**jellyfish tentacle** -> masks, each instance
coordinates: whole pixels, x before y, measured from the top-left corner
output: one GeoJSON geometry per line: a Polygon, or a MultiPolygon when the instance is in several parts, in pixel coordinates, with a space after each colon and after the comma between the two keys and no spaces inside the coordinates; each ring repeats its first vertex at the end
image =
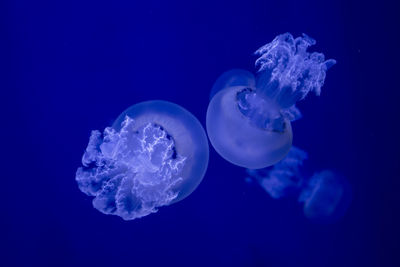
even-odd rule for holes
{"type": "Polygon", "coordinates": [[[322,86],[323,86],[327,70],[337,62],[333,59],[325,60],[324,54],[315,52],[311,53],[307,52],[308,48],[317,42],[305,34],[301,37],[294,38],[289,32],[276,37],[273,41],[259,48],[254,54],[260,57],[255,61],[255,65],[258,69],[256,84],[257,91],[260,96],[274,100],[282,110],[282,115],[290,119],[297,118],[296,111],[292,109],[296,102],[305,98],[310,92],[314,92],[316,95],[320,95],[322,86]]]}

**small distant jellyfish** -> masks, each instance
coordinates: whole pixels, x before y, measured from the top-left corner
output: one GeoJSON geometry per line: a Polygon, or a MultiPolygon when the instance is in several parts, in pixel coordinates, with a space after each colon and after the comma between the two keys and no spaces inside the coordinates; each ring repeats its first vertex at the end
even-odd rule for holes
{"type": "Polygon", "coordinates": [[[316,222],[334,222],[341,218],[345,213],[350,203],[351,197],[351,193],[350,186],[346,179],[330,170],[326,170],[316,173],[310,177],[306,176],[301,168],[303,165],[303,161],[307,159],[307,153],[293,146],[286,157],[274,166],[261,169],[247,169],[247,174],[250,176],[245,179],[255,179],[260,185],[272,198],[277,199],[290,196],[297,198],[299,202],[304,204],[303,209],[305,217],[316,222]]]}
{"type": "Polygon", "coordinates": [[[304,203],[303,211],[305,216],[312,221],[328,223],[336,221],[342,217],[350,204],[351,196],[350,186],[346,179],[331,171],[327,170],[314,174],[308,181],[300,195],[299,201],[304,203]]]}
{"type": "Polygon", "coordinates": [[[315,52],[311,53],[307,52],[307,48],[315,44],[315,40],[304,34],[295,40],[291,34],[287,33],[278,36],[271,42],[258,49],[254,54],[260,57],[254,62],[258,70],[256,77],[248,71],[237,69],[226,72],[217,80],[211,91],[211,100],[208,107],[206,126],[210,142],[218,153],[229,162],[242,167],[253,169],[265,168],[279,162],[290,150],[292,143],[292,134],[291,121],[301,118],[301,112],[295,107],[296,102],[305,98],[308,93],[313,92],[318,96],[324,83],[327,69],[336,63],[333,59],[325,60],[324,54],[315,52]]]}
{"type": "Polygon", "coordinates": [[[207,168],[209,154],[207,137],[203,128],[200,123],[190,112],[175,104],[163,101],[148,101],[131,106],[116,119],[112,126],[105,128],[104,132],[92,131],[88,145],[82,159],[83,167],[78,168],[76,175],[76,180],[81,191],[86,194],[94,197],[93,206],[102,213],[120,216],[125,220],[132,220],[157,212],[158,208],[175,203],[183,199],[192,193],[202,180],[207,168]]]}

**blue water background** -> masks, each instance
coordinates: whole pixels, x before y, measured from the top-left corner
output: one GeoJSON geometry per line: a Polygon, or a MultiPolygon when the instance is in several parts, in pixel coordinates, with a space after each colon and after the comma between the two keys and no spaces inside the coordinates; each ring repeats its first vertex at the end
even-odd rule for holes
{"type": "Polygon", "coordinates": [[[0,82],[2,120],[1,127],[1,165],[0,266],[336,266],[397,266],[395,255],[398,251],[399,171],[398,91],[399,85],[393,81],[398,74],[398,20],[395,5],[382,2],[371,4],[361,1],[143,1],[10,1],[1,1],[0,82]],[[292,199],[273,200],[257,185],[245,182],[246,171],[225,161],[210,147],[209,167],[203,181],[195,192],[185,200],[168,207],[161,208],[158,213],[133,221],[123,221],[120,217],[103,215],[92,207],[90,198],[79,191],[74,177],[91,130],[109,126],[122,111],[131,105],[145,100],[160,99],[176,103],[191,111],[204,126],[211,87],[219,75],[232,68],[242,68],[254,71],[255,50],[285,31],[297,36],[304,32],[317,40],[317,45],[311,50],[322,52],[339,63],[327,72],[327,78],[320,97],[310,96],[298,105],[305,117],[293,124],[294,144],[309,153],[308,172],[333,168],[347,177],[353,189],[353,202],[341,221],[331,225],[321,225],[310,222],[304,217],[301,206],[292,199]]]}

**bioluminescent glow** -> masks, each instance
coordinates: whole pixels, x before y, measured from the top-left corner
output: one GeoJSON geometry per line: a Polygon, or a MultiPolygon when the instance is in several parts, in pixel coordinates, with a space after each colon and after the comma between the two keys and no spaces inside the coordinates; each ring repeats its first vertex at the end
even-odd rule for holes
{"type": "Polygon", "coordinates": [[[351,198],[351,192],[349,184],[345,178],[330,170],[326,170],[316,173],[310,177],[304,174],[302,167],[304,160],[307,159],[307,153],[293,146],[286,157],[274,166],[261,169],[246,169],[250,179],[255,179],[261,186],[272,198],[277,199],[288,196],[296,197],[300,203],[304,203],[303,211],[305,216],[311,220],[319,222],[334,222],[344,215],[349,205],[351,198]]]}
{"type": "Polygon", "coordinates": [[[200,123],[190,112],[175,104],[163,101],[148,101],[131,106],[120,115],[111,127],[107,127],[102,134],[100,131],[92,131],[88,145],[82,159],[83,167],[78,168],[76,175],[76,180],[81,191],[90,196],[94,197],[93,206],[103,213],[117,215],[126,220],[132,220],[156,212],[159,207],[169,205],[181,200],[193,192],[202,180],[207,168],[209,155],[207,138],[204,130],[200,123]]]}
{"type": "Polygon", "coordinates": [[[264,168],[279,162],[289,151],[292,144],[292,135],[291,122],[301,117],[301,113],[295,106],[296,102],[305,98],[308,93],[313,92],[319,96],[325,79],[327,69],[335,64],[335,60],[325,60],[322,53],[307,53],[307,48],[315,44],[315,40],[305,35],[294,39],[291,34],[287,33],[278,36],[271,42],[258,49],[255,53],[259,57],[255,63],[258,70],[256,77],[248,71],[235,69],[225,73],[216,81],[211,92],[211,99],[207,112],[207,130],[211,143],[217,152],[228,161],[236,165],[252,169],[264,168]]]}

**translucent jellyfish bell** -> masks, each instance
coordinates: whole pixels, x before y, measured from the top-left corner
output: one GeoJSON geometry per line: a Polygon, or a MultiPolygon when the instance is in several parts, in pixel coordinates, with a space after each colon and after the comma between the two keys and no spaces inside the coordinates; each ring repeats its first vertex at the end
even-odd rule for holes
{"type": "Polygon", "coordinates": [[[347,180],[331,171],[326,170],[315,174],[311,177],[301,193],[299,199],[300,202],[304,202],[304,206],[303,210],[306,217],[312,221],[323,222],[334,222],[341,218],[345,213],[351,201],[351,191],[350,186],[347,180]]]}
{"type": "Polygon", "coordinates": [[[190,112],[175,104],[163,101],[149,101],[134,105],[126,110],[117,118],[112,126],[105,129],[103,134],[98,131],[92,131],[88,146],[82,158],[83,167],[78,168],[76,175],[76,180],[81,191],[90,196],[94,196],[93,206],[103,213],[117,215],[126,220],[131,220],[156,212],[159,207],[172,204],[183,199],[193,192],[201,181],[207,169],[209,152],[207,138],[204,130],[200,123],[190,112]]]}
{"type": "MultiPolygon", "coordinates": [[[[287,154],[292,144],[292,132],[290,122],[285,119],[285,130],[280,132],[263,128],[256,124],[257,114],[244,114],[238,105],[238,94],[247,92],[245,90],[251,91],[253,89],[236,86],[222,90],[215,95],[210,102],[207,112],[206,126],[209,138],[212,145],[219,154],[228,161],[239,166],[253,169],[262,168],[275,164],[287,154]]],[[[267,109],[270,108],[270,111],[278,111],[272,102],[263,106],[267,109]]]]}
{"type": "Polygon", "coordinates": [[[307,53],[307,48],[316,42],[306,35],[294,39],[291,34],[287,33],[278,36],[270,43],[263,46],[254,53],[259,56],[255,64],[259,68],[256,79],[250,72],[243,70],[232,70],[225,73],[216,81],[211,92],[211,99],[207,112],[207,131],[212,145],[221,156],[233,164],[251,169],[265,168],[278,162],[288,153],[292,144],[292,133],[291,122],[301,117],[301,113],[295,106],[296,102],[303,99],[310,91],[319,95],[324,81],[327,69],[334,64],[334,60],[325,60],[322,53],[307,53]]]}

